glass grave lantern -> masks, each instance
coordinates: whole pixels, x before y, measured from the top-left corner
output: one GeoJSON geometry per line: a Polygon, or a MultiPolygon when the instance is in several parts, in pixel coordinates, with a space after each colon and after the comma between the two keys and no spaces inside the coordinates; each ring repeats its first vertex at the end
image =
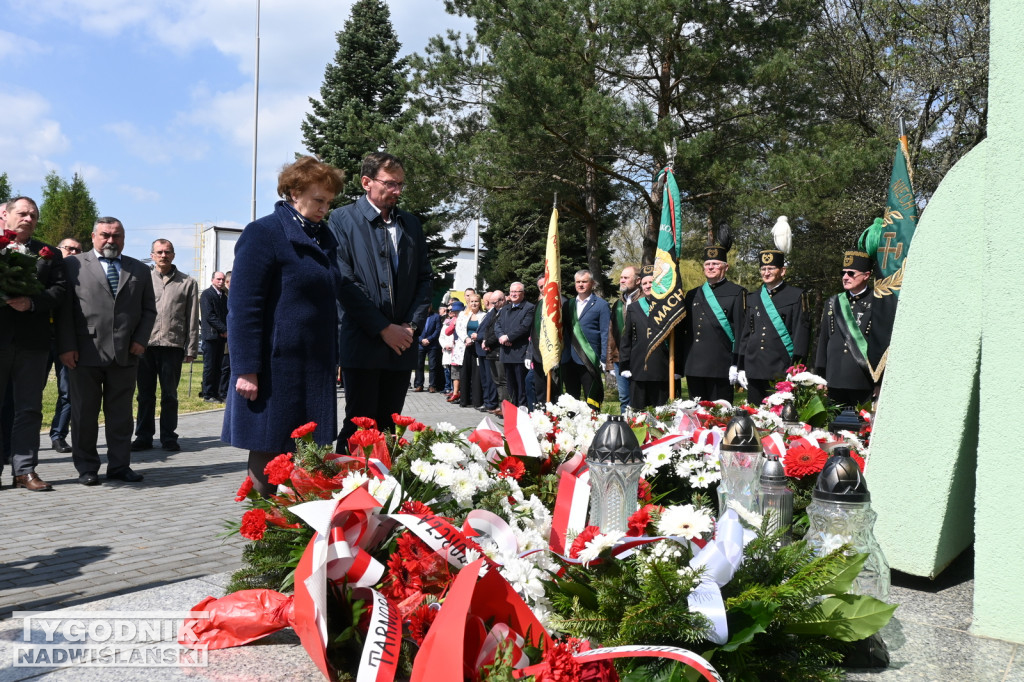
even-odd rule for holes
{"type": "Polygon", "coordinates": [[[639,481],[644,462],[644,457],[639,443],[626,418],[620,415],[612,415],[597,431],[587,453],[591,487],[589,523],[600,527],[602,533],[625,532],[628,528],[628,519],[638,508],[639,481]]]}
{"type": "Polygon", "coordinates": [[[760,476],[764,461],[762,454],[761,435],[747,411],[739,410],[729,423],[719,448],[719,455],[721,478],[718,488],[719,504],[719,515],[723,514],[732,502],[751,512],[760,513],[760,501],[759,496],[760,476]]]}
{"type": "MultiPolygon", "coordinates": [[[[794,496],[787,484],[788,478],[785,473],[783,464],[776,455],[770,454],[765,456],[765,462],[760,475],[760,511],[763,516],[770,516],[768,528],[769,532],[774,532],[781,528],[788,528],[792,525],[794,502],[794,496]]],[[[788,529],[781,541],[780,545],[788,545],[791,541],[791,535],[788,529]]]]}
{"type": "Polygon", "coordinates": [[[807,508],[810,526],[804,538],[817,556],[824,556],[847,542],[855,553],[867,553],[868,557],[850,592],[871,596],[887,602],[890,585],[890,570],[881,548],[873,534],[873,527],[878,514],[870,506],[870,495],[864,478],[848,447],[836,446],[825,464],[812,493],[812,502],[807,508]]]}

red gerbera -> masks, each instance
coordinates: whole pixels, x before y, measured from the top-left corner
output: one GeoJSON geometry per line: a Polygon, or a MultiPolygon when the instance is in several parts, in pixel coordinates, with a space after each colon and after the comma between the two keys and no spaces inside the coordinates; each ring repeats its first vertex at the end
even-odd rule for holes
{"type": "Polygon", "coordinates": [[[822,449],[805,444],[800,444],[786,452],[784,463],[785,472],[787,476],[800,478],[811,474],[815,474],[821,471],[828,457],[827,453],[822,449]]]}
{"type": "Polygon", "coordinates": [[[309,422],[295,429],[291,434],[291,438],[298,439],[314,432],[317,426],[317,422],[309,422]]]}
{"type": "Polygon", "coordinates": [[[234,500],[237,502],[244,501],[253,487],[253,482],[249,476],[247,475],[237,492],[234,500]]]}
{"type": "Polygon", "coordinates": [[[570,558],[577,558],[579,554],[593,538],[600,534],[600,526],[587,526],[573,541],[569,554],[570,558]]]}
{"type": "Polygon", "coordinates": [[[851,451],[851,456],[857,464],[861,472],[864,473],[865,466],[865,462],[863,458],[855,452],[851,451]]]}
{"type": "Polygon", "coordinates": [[[420,515],[425,514],[432,514],[433,512],[429,506],[417,500],[408,500],[400,506],[399,513],[406,514],[420,515]]]}
{"type": "Polygon", "coordinates": [[[421,645],[431,625],[439,612],[440,609],[431,604],[422,604],[410,614],[409,632],[411,637],[417,645],[421,645]]]}
{"type": "Polygon", "coordinates": [[[290,477],[295,465],[292,459],[293,453],[286,453],[276,457],[267,464],[264,471],[268,478],[268,482],[272,485],[278,485],[287,481],[290,477]]]}
{"type": "Polygon", "coordinates": [[[521,460],[512,456],[504,458],[498,465],[498,473],[499,477],[506,478],[510,477],[516,480],[520,480],[525,473],[525,465],[521,460]]]}
{"type": "Polygon", "coordinates": [[[371,418],[367,417],[355,417],[350,421],[361,429],[377,429],[377,424],[375,420],[371,418]]]}
{"type": "Polygon", "coordinates": [[[267,517],[266,511],[262,509],[256,508],[245,512],[242,518],[240,533],[245,538],[255,541],[262,539],[267,527],[266,521],[267,517]]]}

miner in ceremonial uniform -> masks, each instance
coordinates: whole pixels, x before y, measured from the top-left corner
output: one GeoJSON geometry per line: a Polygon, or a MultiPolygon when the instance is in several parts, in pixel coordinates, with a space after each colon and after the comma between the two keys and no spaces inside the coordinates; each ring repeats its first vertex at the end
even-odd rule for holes
{"type": "MultiPolygon", "coordinates": [[[[653,266],[645,266],[641,283],[642,296],[628,306],[620,339],[619,358],[621,375],[630,381],[631,389],[629,406],[636,410],[667,404],[669,400],[669,340],[662,341],[652,352],[649,343],[655,332],[650,323],[651,310],[656,303],[651,293],[653,278],[653,266]]],[[[677,357],[676,372],[680,372],[683,366],[681,355],[682,343],[676,342],[677,357]]],[[[674,382],[676,377],[670,377],[674,382]]]]}
{"type": "Polygon", "coordinates": [[[785,379],[787,367],[803,362],[807,354],[810,334],[810,319],[804,290],[788,284],[784,279],[786,272],[784,253],[780,250],[763,250],[759,255],[762,286],[747,296],[746,313],[740,336],[738,383],[748,390],[748,403],[759,406],[764,398],[774,392],[774,382],[785,379]]]}
{"type": "Polygon", "coordinates": [[[842,274],[843,292],[833,295],[826,303],[819,334],[815,364],[816,372],[827,380],[829,401],[839,405],[853,407],[870,401],[878,395],[895,317],[896,297],[892,295],[877,295],[869,282],[874,265],[867,252],[847,251],[844,255],[842,274]]]}
{"type": "Polygon", "coordinates": [[[711,400],[723,399],[733,403],[734,393],[733,385],[738,379],[738,336],[743,319],[747,292],[744,288],[725,279],[729,266],[726,261],[728,246],[712,245],[704,249],[704,272],[706,283],[688,291],[685,298],[687,318],[682,325],[684,332],[685,373],[690,397],[711,400]]]}

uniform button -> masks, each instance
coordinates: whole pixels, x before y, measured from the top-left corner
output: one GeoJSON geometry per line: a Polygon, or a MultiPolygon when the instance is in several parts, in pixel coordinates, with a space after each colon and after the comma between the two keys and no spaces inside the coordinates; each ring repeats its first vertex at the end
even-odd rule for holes
{"type": "Polygon", "coordinates": [[[381,288],[387,288],[387,284],[383,282],[381,282],[381,288]]]}

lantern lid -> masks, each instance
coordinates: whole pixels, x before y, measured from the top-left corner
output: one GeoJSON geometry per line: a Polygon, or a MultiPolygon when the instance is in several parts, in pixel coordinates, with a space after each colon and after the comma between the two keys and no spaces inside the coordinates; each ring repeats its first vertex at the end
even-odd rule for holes
{"type": "Polygon", "coordinates": [[[870,502],[870,495],[865,480],[856,461],[851,457],[849,447],[840,446],[834,448],[818,477],[812,496],[816,500],[844,502],[870,502]]]}
{"type": "Polygon", "coordinates": [[[763,466],[760,476],[760,481],[762,486],[771,484],[778,485],[783,485],[787,482],[787,478],[783,464],[776,455],[770,453],[765,456],[766,461],[763,466]]]}
{"type": "Polygon", "coordinates": [[[587,459],[592,462],[618,464],[644,462],[644,457],[641,447],[626,418],[621,415],[611,415],[608,419],[597,431],[587,452],[587,459]]]}
{"type": "Polygon", "coordinates": [[[847,408],[841,412],[829,426],[829,430],[835,433],[844,430],[850,431],[854,433],[858,433],[865,423],[855,409],[847,408]]]}
{"type": "Polygon", "coordinates": [[[730,420],[720,446],[720,450],[738,452],[762,452],[761,435],[757,429],[749,413],[743,410],[737,410],[735,416],[730,420]]]}

